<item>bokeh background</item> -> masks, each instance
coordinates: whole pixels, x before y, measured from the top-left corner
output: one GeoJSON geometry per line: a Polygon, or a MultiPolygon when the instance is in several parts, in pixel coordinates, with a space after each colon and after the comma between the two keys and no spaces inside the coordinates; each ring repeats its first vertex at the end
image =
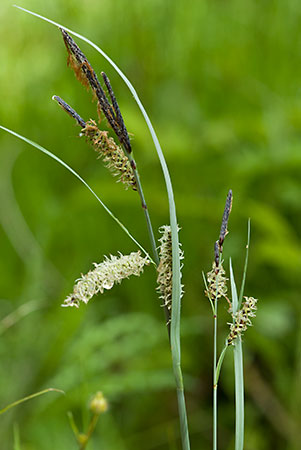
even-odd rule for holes
{"type": "MultiPolygon", "coordinates": [[[[297,414],[300,409],[300,241],[301,209],[301,3],[296,0],[279,1],[233,0],[113,0],[53,0],[42,3],[38,0],[19,1],[20,5],[40,13],[92,39],[112,57],[132,81],[153,122],[166,157],[172,177],[185,259],[182,278],[186,288],[182,308],[182,353],[192,449],[211,449],[212,321],[210,306],[203,294],[202,272],[210,269],[227,191],[233,189],[234,201],[224,253],[226,269],[231,255],[238,285],[241,281],[248,221],[251,216],[252,232],[246,294],[258,298],[258,316],[244,337],[246,417],[245,450],[298,449],[297,414]]],[[[53,392],[19,406],[0,416],[0,449],[44,450],[77,448],[66,414],[71,410],[80,429],[85,429],[89,420],[88,401],[100,389],[110,402],[110,411],[101,418],[89,448],[172,450],[180,448],[177,408],[169,347],[156,287],[156,273],[148,267],[142,277],[126,281],[77,310],[60,307],[74,280],[106,255],[137,250],[134,245],[87,191],[69,172],[33,148],[0,131],[0,407],[49,386],[65,390],[65,397],[53,392]]],[[[149,248],[144,219],[136,193],[123,190],[79,135],[79,127],[51,100],[52,94],[62,95],[85,119],[96,118],[96,105],[66,65],[66,51],[57,28],[13,8],[9,0],[0,1],[0,123],[45,146],[77,170],[143,245],[149,248]]],[[[129,129],[155,231],[168,221],[168,203],[161,169],[147,127],[128,89],[107,62],[88,45],[78,42],[97,72],[104,70],[110,78],[129,129]]],[[[234,449],[234,402],[233,359],[230,351],[225,360],[219,384],[219,449],[234,449]]],[[[227,304],[220,303],[219,348],[228,331],[227,304]]]]}

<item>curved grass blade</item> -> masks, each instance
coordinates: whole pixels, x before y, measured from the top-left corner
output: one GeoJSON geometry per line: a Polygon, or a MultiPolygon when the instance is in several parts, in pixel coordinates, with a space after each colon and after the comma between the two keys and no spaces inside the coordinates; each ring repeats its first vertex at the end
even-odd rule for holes
{"type": "MultiPolygon", "coordinates": [[[[238,337],[234,346],[234,361],[235,383],[235,450],[243,450],[244,442],[244,385],[243,362],[243,357],[242,342],[241,337],[238,337]]],[[[232,302],[233,316],[238,310],[238,298],[234,275],[232,267],[232,262],[230,258],[230,279],[232,295],[232,302]]]]}
{"type": "Polygon", "coordinates": [[[246,277],[248,264],[249,250],[250,242],[251,222],[250,218],[249,217],[248,224],[247,240],[246,249],[245,261],[244,265],[243,276],[240,291],[238,302],[238,309],[240,309],[244,292],[246,277]]]}
{"type": "Polygon", "coordinates": [[[6,412],[8,410],[24,402],[39,396],[49,392],[58,392],[64,394],[65,394],[65,392],[59,389],[53,388],[48,388],[30,395],[16,401],[8,405],[2,409],[0,410],[0,414],[2,414],[6,412]]]}
{"type": "Polygon", "coordinates": [[[150,257],[146,251],[131,234],[128,230],[117,218],[109,209],[100,199],[97,195],[81,176],[76,172],[67,164],[58,157],[38,144],[15,132],[7,128],[0,125],[0,128],[9,133],[29,144],[56,161],[63,166],[84,184],[94,196],[106,211],[113,219],[143,252],[149,259],[153,262],[150,257]]]}

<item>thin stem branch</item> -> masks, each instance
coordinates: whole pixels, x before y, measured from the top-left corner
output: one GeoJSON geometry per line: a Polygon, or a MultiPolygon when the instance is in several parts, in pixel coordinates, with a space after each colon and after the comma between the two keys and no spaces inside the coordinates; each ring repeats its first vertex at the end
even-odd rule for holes
{"type": "Polygon", "coordinates": [[[214,320],[214,326],[213,347],[213,450],[217,450],[217,385],[216,381],[217,365],[217,294],[214,301],[214,310],[215,310],[213,318],[214,320]]]}
{"type": "Polygon", "coordinates": [[[235,380],[235,414],[236,418],[235,423],[235,450],[243,450],[244,444],[244,386],[243,363],[243,354],[241,337],[238,337],[235,344],[234,349],[234,358],[235,380]]]}
{"type": "Polygon", "coordinates": [[[139,194],[141,201],[142,208],[144,213],[147,225],[147,228],[151,244],[153,257],[155,262],[158,267],[159,263],[159,258],[153,230],[149,213],[147,205],[145,199],[140,178],[135,161],[132,156],[132,154],[128,153],[125,148],[125,150],[128,158],[130,162],[133,173],[136,181],[138,194],[139,194]]]}
{"type": "MultiPolygon", "coordinates": [[[[241,337],[239,336],[236,340],[234,347],[234,361],[235,383],[235,450],[243,450],[244,438],[244,385],[243,362],[243,354],[241,337]]],[[[231,258],[230,260],[230,276],[232,296],[232,303],[233,317],[239,309],[238,302],[238,298],[236,286],[234,276],[231,258]]]]}

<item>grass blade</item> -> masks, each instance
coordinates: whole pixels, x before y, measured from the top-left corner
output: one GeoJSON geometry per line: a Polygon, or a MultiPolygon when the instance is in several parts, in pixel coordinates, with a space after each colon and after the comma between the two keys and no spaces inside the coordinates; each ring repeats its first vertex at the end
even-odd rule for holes
{"type": "Polygon", "coordinates": [[[240,309],[242,302],[243,295],[244,291],[246,278],[248,263],[249,250],[250,240],[251,223],[249,218],[248,223],[247,241],[246,248],[246,253],[244,266],[242,282],[241,285],[239,298],[238,303],[238,309],[240,309]]]}
{"type": "Polygon", "coordinates": [[[13,135],[19,139],[29,144],[48,156],[53,159],[64,167],[83,183],[89,190],[106,211],[113,219],[143,252],[153,262],[150,257],[146,251],[131,234],[128,230],[109,209],[100,199],[97,195],[92,189],[79,174],[75,171],[67,164],[58,157],[38,144],[15,132],[7,128],[0,125],[0,129],[1,129],[13,135]]]}
{"type": "Polygon", "coordinates": [[[16,401],[8,405],[2,409],[0,411],[0,415],[4,413],[8,410],[24,402],[32,399],[39,396],[49,392],[58,392],[64,394],[65,394],[65,392],[59,389],[52,388],[48,388],[30,395],[16,401]]]}
{"type": "MultiPolygon", "coordinates": [[[[243,362],[243,354],[241,337],[239,336],[236,340],[234,347],[234,360],[235,382],[235,450],[243,450],[244,440],[244,385],[243,362]]],[[[232,295],[232,306],[233,314],[237,313],[238,307],[238,299],[236,286],[234,276],[231,258],[230,261],[230,279],[232,295]]]]}

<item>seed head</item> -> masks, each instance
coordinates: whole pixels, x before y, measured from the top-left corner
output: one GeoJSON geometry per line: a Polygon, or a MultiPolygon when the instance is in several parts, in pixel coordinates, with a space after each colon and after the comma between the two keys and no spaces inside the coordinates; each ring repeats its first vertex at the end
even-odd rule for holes
{"type": "Polygon", "coordinates": [[[112,137],[108,137],[108,132],[99,130],[94,120],[89,120],[86,124],[81,133],[87,137],[95,150],[103,160],[106,166],[114,175],[119,177],[118,181],[120,181],[125,185],[126,189],[129,187],[136,191],[137,189],[136,182],[129,160],[121,147],[117,145],[112,137]]]}
{"type": "MultiPolygon", "coordinates": [[[[160,257],[160,261],[159,265],[157,269],[158,273],[157,281],[158,285],[157,289],[160,294],[160,298],[163,302],[162,306],[168,311],[168,319],[167,324],[169,324],[171,318],[172,300],[172,248],[171,227],[168,225],[164,225],[158,230],[162,233],[162,237],[159,239],[160,245],[159,253],[160,257]]],[[[179,249],[180,261],[185,257],[180,247],[179,249]]],[[[183,294],[183,285],[181,285],[181,297],[183,294]]]]}
{"type": "Polygon", "coordinates": [[[212,265],[212,270],[207,273],[207,285],[208,289],[205,290],[205,295],[213,301],[214,300],[222,297],[226,298],[227,294],[227,284],[228,278],[226,278],[225,271],[221,263],[217,268],[215,260],[212,265]]]}
{"type": "Polygon", "coordinates": [[[132,275],[139,276],[143,271],[144,266],[150,263],[149,259],[146,257],[142,257],[140,251],[136,252],[133,252],[129,255],[110,256],[110,258],[106,257],[102,263],[98,264],[94,263],[95,268],[79,278],[75,283],[73,291],[65,300],[62,306],[74,306],[78,308],[81,301],[87,303],[95,295],[110,289],[116,284],[120,284],[122,280],[132,275]]]}
{"type": "Polygon", "coordinates": [[[93,414],[99,415],[107,411],[108,409],[108,403],[102,392],[100,392],[100,391],[95,394],[90,403],[90,409],[93,414]]]}
{"type": "Polygon", "coordinates": [[[230,332],[228,336],[227,341],[228,345],[234,345],[234,341],[246,331],[248,326],[252,326],[251,318],[255,317],[256,313],[257,307],[256,308],[257,299],[250,297],[244,297],[246,301],[244,301],[241,309],[237,313],[233,315],[234,323],[229,324],[230,326],[230,332]]]}
{"type": "Polygon", "coordinates": [[[228,233],[228,228],[227,230],[229,217],[232,207],[232,203],[233,199],[232,190],[230,189],[227,196],[225,207],[223,215],[220,233],[219,240],[219,248],[221,253],[225,237],[228,233]]]}

